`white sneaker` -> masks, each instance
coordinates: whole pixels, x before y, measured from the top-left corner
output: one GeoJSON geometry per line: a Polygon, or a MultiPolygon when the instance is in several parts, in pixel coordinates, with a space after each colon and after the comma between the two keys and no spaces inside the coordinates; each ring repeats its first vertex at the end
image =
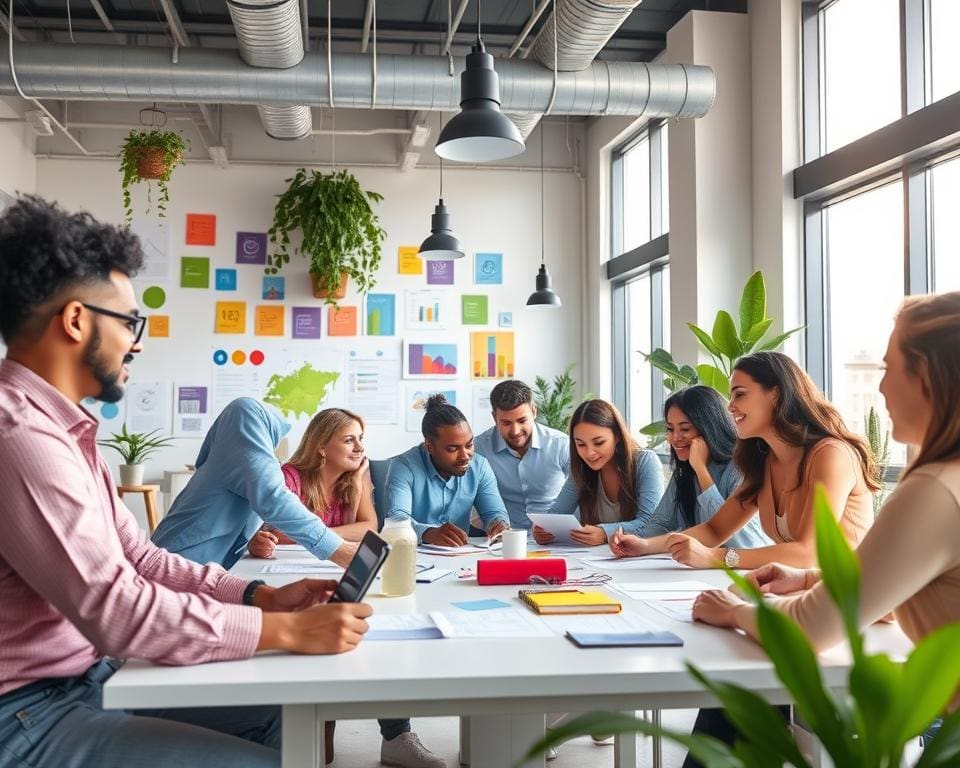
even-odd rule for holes
{"type": "Polygon", "coordinates": [[[412,732],[406,732],[389,741],[382,739],[380,761],[382,765],[393,766],[400,768],[447,768],[447,764],[444,760],[428,750],[420,741],[416,733],[412,732]]]}

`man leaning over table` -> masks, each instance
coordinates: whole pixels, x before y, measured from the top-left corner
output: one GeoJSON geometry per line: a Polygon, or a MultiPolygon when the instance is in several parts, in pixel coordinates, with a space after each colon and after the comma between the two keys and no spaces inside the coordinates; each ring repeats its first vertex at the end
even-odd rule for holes
{"type": "MultiPolygon", "coordinates": [[[[422,423],[424,442],[392,459],[385,482],[386,518],[410,518],[420,541],[440,546],[454,547],[466,544],[471,507],[476,507],[488,537],[510,527],[507,513],[499,494],[494,474],[483,457],[475,456],[473,434],[462,412],[447,402],[443,395],[437,393],[428,399],[422,423]]],[[[406,740],[414,740],[409,719],[385,719],[379,721],[382,735],[381,762],[387,765],[422,768],[444,768],[444,761],[418,744],[423,750],[423,758],[417,761],[404,761],[397,753],[406,740]]]]}
{"type": "Polygon", "coordinates": [[[307,653],[338,653],[354,648],[366,630],[369,605],[324,605],[334,583],[308,579],[277,589],[231,576],[218,565],[199,566],[151,544],[116,494],[109,468],[96,448],[97,421],[78,404],[87,396],[114,403],[122,398],[144,325],[130,279],[143,264],[140,241],[127,230],[100,223],[87,214],[70,214],[38,198],[24,197],[0,216],[0,334],[9,349],[0,369],[0,513],[7,531],[0,542],[0,764],[99,768],[171,765],[234,768],[280,766],[279,707],[231,707],[129,712],[102,709],[102,687],[118,665],[106,657],[141,659],[170,666],[246,658],[258,650],[276,649],[307,653]]]}
{"type": "Polygon", "coordinates": [[[526,513],[547,513],[566,482],[569,472],[569,437],[564,433],[536,422],[537,412],[533,391],[522,381],[512,379],[498,383],[489,394],[494,426],[475,437],[476,451],[487,460],[495,475],[500,494],[510,517],[511,527],[528,529],[533,525],[526,513]]]}

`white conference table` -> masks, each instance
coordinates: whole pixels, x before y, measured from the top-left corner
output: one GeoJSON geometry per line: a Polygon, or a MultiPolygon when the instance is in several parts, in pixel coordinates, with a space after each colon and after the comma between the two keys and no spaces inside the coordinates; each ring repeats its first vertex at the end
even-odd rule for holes
{"type": "MultiPolygon", "coordinates": [[[[468,718],[471,768],[505,768],[515,763],[544,731],[544,713],[686,708],[715,705],[716,701],[691,678],[683,664],[690,660],[709,675],[741,684],[779,704],[790,700],[759,645],[732,631],[672,620],[644,604],[612,591],[624,607],[683,637],[684,647],[604,649],[579,649],[562,636],[561,617],[543,618],[558,634],[545,638],[366,641],[350,653],[328,657],[263,652],[248,660],[165,668],[131,660],[105,684],[103,704],[108,709],[163,708],[236,705],[281,705],[283,709],[283,768],[315,768],[323,762],[323,720],[456,715],[468,718]]],[[[458,579],[456,573],[432,584],[418,584],[415,595],[403,598],[382,597],[377,580],[367,599],[377,613],[453,612],[452,601],[497,598],[518,603],[516,586],[479,587],[474,579],[458,579]]],[[[724,587],[729,583],[723,572],[669,568],[606,571],[620,582],[697,580],[724,587]]],[[[874,626],[868,633],[868,646],[897,655],[906,653],[910,644],[896,625],[874,626]]],[[[828,686],[844,688],[849,654],[841,648],[821,655],[823,675],[828,686]]],[[[263,560],[241,559],[232,572],[279,586],[300,576],[262,574],[263,560]]],[[[448,568],[475,567],[476,557],[430,557],[419,553],[417,560],[448,568]]],[[[621,739],[617,766],[635,765],[634,739],[621,739]]],[[[278,559],[303,559],[305,552],[278,552],[278,559]]],[[[585,575],[590,569],[572,570],[570,578],[585,575]]],[[[567,561],[571,567],[582,566],[572,554],[567,561]]],[[[523,765],[544,766],[542,757],[523,765]]]]}

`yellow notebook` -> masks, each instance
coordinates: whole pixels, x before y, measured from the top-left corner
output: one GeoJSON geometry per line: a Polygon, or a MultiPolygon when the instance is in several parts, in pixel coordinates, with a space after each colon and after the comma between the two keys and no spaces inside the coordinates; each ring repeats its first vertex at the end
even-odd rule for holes
{"type": "Polygon", "coordinates": [[[569,614],[618,613],[623,609],[620,602],[601,592],[586,592],[575,590],[538,591],[532,590],[520,590],[519,595],[520,599],[540,615],[569,614]]]}

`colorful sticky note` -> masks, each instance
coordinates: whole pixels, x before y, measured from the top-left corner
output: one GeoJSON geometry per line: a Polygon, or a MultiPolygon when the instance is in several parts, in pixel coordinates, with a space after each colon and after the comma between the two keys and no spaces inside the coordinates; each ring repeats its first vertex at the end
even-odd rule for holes
{"type": "Polygon", "coordinates": [[[475,284],[502,284],[503,280],[502,269],[502,253],[475,253],[475,284]]]}
{"type": "Polygon", "coordinates": [[[499,327],[504,328],[513,328],[513,321],[512,312],[499,312],[498,317],[498,321],[499,327]]]}
{"type": "Polygon", "coordinates": [[[166,294],[164,289],[159,286],[149,286],[143,293],[143,303],[149,308],[154,309],[158,309],[162,307],[166,300],[166,294]]]}
{"type": "Polygon", "coordinates": [[[255,309],[255,335],[260,336],[284,336],[284,323],[285,307],[273,305],[257,305],[255,309]]]}
{"type": "Polygon", "coordinates": [[[186,288],[209,288],[210,266],[210,260],[206,257],[181,257],[181,287],[186,288]]]}
{"type": "Polygon", "coordinates": [[[267,276],[263,278],[262,291],[262,299],[267,300],[283,300],[285,292],[285,277],[273,277],[267,276]]]}
{"type": "Polygon", "coordinates": [[[492,379],[513,378],[515,369],[515,340],[513,331],[484,331],[471,333],[471,346],[470,369],[471,379],[492,379]]]}
{"type": "Polygon", "coordinates": [[[236,239],[236,264],[265,264],[267,255],[267,233],[237,232],[236,239]]]}
{"type": "Polygon", "coordinates": [[[215,288],[219,291],[237,291],[237,273],[236,269],[218,269],[215,270],[215,288]]]}
{"type": "Polygon", "coordinates": [[[225,333],[240,334],[245,333],[246,329],[245,323],[246,307],[246,302],[216,302],[216,312],[215,333],[225,333]]]}
{"type": "Polygon", "coordinates": [[[396,316],[395,308],[396,298],[394,294],[368,294],[366,301],[366,334],[370,336],[393,336],[396,331],[396,316]]]}
{"type": "Polygon", "coordinates": [[[186,245],[214,246],[216,242],[216,215],[208,214],[200,214],[188,213],[186,216],[186,245]]]}
{"type": "Polygon", "coordinates": [[[328,336],[357,336],[357,306],[328,307],[328,336]]]}
{"type": "Polygon", "coordinates": [[[169,337],[169,315],[150,315],[148,318],[148,335],[153,338],[164,338],[169,337]]]}
{"type": "Polygon", "coordinates": [[[450,285],[454,284],[454,260],[429,260],[426,262],[427,274],[427,284],[450,285]]]}
{"type": "Polygon", "coordinates": [[[292,309],[292,338],[297,339],[319,339],[321,336],[321,322],[322,308],[318,307],[300,307],[294,306],[292,309]]]}
{"type": "Polygon", "coordinates": [[[423,261],[419,256],[419,246],[398,246],[398,272],[402,275],[419,275],[423,274],[423,261]]]}
{"type": "Polygon", "coordinates": [[[486,325],[488,321],[488,295],[462,295],[462,323],[466,325],[486,325]]]}

